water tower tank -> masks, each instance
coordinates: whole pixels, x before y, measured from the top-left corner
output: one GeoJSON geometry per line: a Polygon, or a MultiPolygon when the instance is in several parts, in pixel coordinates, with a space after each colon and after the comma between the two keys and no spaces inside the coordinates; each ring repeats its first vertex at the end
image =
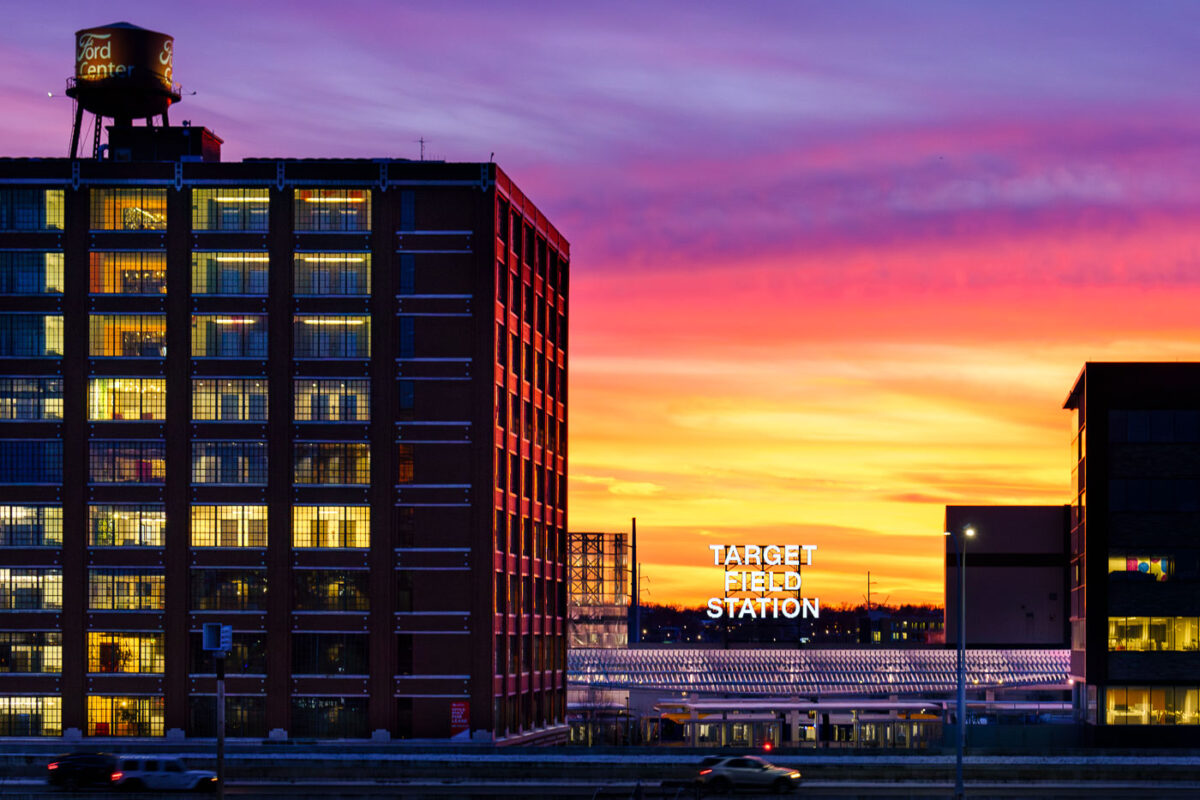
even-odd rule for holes
{"type": "Polygon", "coordinates": [[[120,124],[135,118],[148,118],[165,114],[171,103],[181,99],[173,84],[173,37],[124,22],[76,31],[75,74],[67,89],[67,94],[77,100],[82,108],[100,117],[114,118],[120,124]]]}

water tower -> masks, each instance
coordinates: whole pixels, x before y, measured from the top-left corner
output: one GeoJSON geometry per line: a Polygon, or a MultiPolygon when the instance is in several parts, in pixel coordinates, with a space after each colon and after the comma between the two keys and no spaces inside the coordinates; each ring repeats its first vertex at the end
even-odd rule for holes
{"type": "Polygon", "coordinates": [[[179,102],[181,97],[173,81],[173,37],[124,22],[76,31],[75,75],[69,79],[66,94],[77,102],[69,157],[76,157],[84,110],[96,115],[93,156],[98,156],[103,117],[112,118],[117,126],[130,127],[133,119],[142,118],[152,127],[154,116],[161,116],[164,128],[168,125],[168,109],[173,102],[179,102]]]}

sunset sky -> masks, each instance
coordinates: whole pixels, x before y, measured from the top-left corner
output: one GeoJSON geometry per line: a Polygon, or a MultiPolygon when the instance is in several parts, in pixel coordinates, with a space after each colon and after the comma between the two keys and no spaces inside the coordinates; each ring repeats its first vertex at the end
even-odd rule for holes
{"type": "Polygon", "coordinates": [[[1200,351],[1200,3],[883,3],[703,2],[484,3],[220,2],[65,2],[12,4],[0,34],[0,155],[67,155],[71,101],[55,96],[72,70],[73,30],[122,19],[176,36],[175,76],[189,94],[171,117],[210,127],[225,139],[224,157],[417,157],[422,136],[428,156],[455,161],[497,161],[568,237],[572,248],[570,347],[570,525],[574,530],[625,529],[636,515],[649,602],[698,603],[722,590],[721,573],[711,566],[710,542],[817,544],[804,592],[828,604],[861,600],[869,569],[879,600],[940,603],[944,505],[1067,502],[1069,419],[1061,404],[1085,360],[1195,360],[1200,351]]]}

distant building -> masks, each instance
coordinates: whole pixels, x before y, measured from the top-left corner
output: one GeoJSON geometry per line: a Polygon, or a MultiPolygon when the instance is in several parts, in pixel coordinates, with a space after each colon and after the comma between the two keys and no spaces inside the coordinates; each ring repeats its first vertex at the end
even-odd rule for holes
{"type": "MultiPolygon", "coordinates": [[[[1067,648],[1070,632],[1067,616],[1068,506],[947,506],[945,513],[945,530],[959,532],[970,525],[977,533],[966,539],[966,642],[969,647],[1034,647],[1067,648]]],[[[946,536],[945,583],[945,643],[957,646],[959,603],[958,565],[953,542],[946,536]]]]}
{"type": "Polygon", "coordinates": [[[1073,412],[1073,454],[1070,553],[1071,672],[1077,711],[1090,728],[1090,740],[1100,743],[1194,743],[1200,740],[1200,363],[1086,363],[1064,405],[1073,412]]]}
{"type": "MultiPolygon", "coordinates": [[[[943,610],[931,607],[904,606],[899,608],[885,607],[874,607],[862,610],[858,618],[858,644],[887,647],[901,647],[942,643],[943,610]]],[[[811,642],[818,643],[837,640],[832,637],[818,637],[815,632],[811,642]]]]}
{"type": "Polygon", "coordinates": [[[625,533],[573,532],[569,534],[569,585],[567,611],[568,617],[568,646],[572,648],[623,648],[629,644],[630,571],[629,535],[625,533]]]}

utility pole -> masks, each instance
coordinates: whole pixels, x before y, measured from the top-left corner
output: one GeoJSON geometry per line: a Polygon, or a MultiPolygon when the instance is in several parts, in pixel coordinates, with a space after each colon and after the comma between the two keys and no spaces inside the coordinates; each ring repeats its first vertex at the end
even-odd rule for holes
{"type": "Polygon", "coordinates": [[[641,642],[640,609],[640,565],[638,561],[636,516],[631,521],[632,556],[631,577],[632,583],[633,623],[634,631],[633,641],[636,645],[641,642]]]}
{"type": "Polygon", "coordinates": [[[217,769],[217,800],[224,800],[224,760],[225,738],[225,652],[215,652],[217,687],[216,701],[217,769]]]}

